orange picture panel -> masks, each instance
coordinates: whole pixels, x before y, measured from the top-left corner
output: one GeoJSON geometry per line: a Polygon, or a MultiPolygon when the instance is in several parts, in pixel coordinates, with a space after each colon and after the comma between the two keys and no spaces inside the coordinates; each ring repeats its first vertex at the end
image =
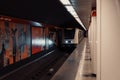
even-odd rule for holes
{"type": "Polygon", "coordinates": [[[29,26],[26,24],[13,23],[13,22],[0,21],[0,54],[3,54],[4,56],[4,66],[7,66],[9,64],[13,64],[13,63],[21,60],[26,58],[31,54],[30,49],[30,26],[29,26]],[[4,53],[2,53],[3,51],[4,49],[4,53]]]}
{"type": "Polygon", "coordinates": [[[44,39],[43,38],[42,28],[34,27],[32,27],[32,54],[35,54],[42,51],[42,46],[43,48],[42,44],[42,41],[40,41],[44,39]]]}

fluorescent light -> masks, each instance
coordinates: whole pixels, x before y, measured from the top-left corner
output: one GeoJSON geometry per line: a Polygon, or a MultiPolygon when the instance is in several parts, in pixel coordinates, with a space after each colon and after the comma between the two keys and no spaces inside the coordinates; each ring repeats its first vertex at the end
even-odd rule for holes
{"type": "Polygon", "coordinates": [[[79,17],[76,17],[78,18],[74,18],[79,22],[77,23],[80,23],[82,27],[86,30],[85,26],[84,26],[79,17]]]}
{"type": "Polygon", "coordinates": [[[65,4],[65,7],[69,13],[73,16],[82,27],[86,30],[85,26],[83,24],[77,14],[70,2],[69,0],[59,0],[61,1],[64,6],[65,4]]]}
{"type": "Polygon", "coordinates": [[[62,4],[66,5],[70,5],[72,4],[68,1],[70,0],[59,0],[63,3],[62,4]]]}
{"type": "Polygon", "coordinates": [[[71,12],[75,12],[74,8],[71,6],[65,6],[67,10],[71,12]]]}
{"type": "Polygon", "coordinates": [[[66,8],[69,12],[70,14],[71,12],[71,14],[77,21],[82,27],[86,30],[85,26],[83,24],[77,14],[72,6],[65,6],[66,8]],[[76,17],[77,17],[77,18],[76,19],[76,17]]]}
{"type": "Polygon", "coordinates": [[[74,17],[78,17],[77,13],[75,12],[71,12],[71,13],[74,17]]]}
{"type": "Polygon", "coordinates": [[[78,16],[73,7],[71,6],[65,6],[68,11],[75,17],[79,17],[78,16]]]}

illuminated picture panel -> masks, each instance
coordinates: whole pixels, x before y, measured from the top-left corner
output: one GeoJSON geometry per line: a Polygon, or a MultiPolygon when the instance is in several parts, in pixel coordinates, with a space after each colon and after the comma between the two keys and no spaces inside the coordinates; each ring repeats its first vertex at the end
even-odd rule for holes
{"type": "Polygon", "coordinates": [[[0,57],[2,56],[4,58],[0,58],[0,62],[1,61],[3,61],[3,67],[8,65],[11,64],[12,64],[26,58],[30,56],[31,53],[30,48],[30,26],[26,24],[15,23],[11,22],[4,21],[0,21],[0,57]]]}
{"type": "Polygon", "coordinates": [[[43,28],[36,27],[32,27],[32,54],[35,54],[42,51],[44,46],[45,46],[45,40],[43,36],[43,31],[42,33],[43,28]]]}

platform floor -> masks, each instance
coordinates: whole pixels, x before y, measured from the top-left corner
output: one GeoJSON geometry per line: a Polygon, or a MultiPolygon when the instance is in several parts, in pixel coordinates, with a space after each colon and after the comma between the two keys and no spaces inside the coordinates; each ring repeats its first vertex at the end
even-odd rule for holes
{"type": "Polygon", "coordinates": [[[65,62],[55,75],[53,76],[51,80],[96,80],[96,77],[92,75],[92,69],[93,71],[92,67],[91,58],[89,45],[87,39],[87,38],[83,39],[82,41],[73,52],[70,56],[65,62]]]}

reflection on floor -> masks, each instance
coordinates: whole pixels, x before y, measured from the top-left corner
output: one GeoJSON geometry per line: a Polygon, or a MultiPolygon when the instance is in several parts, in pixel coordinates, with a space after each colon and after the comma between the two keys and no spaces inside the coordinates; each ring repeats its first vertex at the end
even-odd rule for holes
{"type": "Polygon", "coordinates": [[[96,78],[92,73],[92,68],[91,59],[90,50],[87,39],[85,38],[77,47],[70,56],[65,62],[55,75],[53,77],[51,80],[96,80],[96,78]]]}

